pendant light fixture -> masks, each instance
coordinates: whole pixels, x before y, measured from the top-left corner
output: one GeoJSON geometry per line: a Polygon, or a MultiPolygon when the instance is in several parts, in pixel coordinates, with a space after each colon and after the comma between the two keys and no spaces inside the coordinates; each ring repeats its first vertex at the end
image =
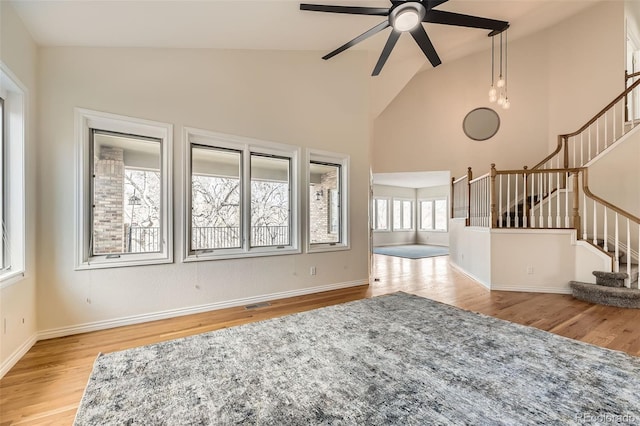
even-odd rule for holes
{"type": "Polygon", "coordinates": [[[505,63],[504,64],[504,84],[503,88],[504,92],[504,101],[502,105],[503,109],[509,109],[510,107],[510,102],[507,93],[507,58],[508,60],[507,50],[508,40],[507,31],[505,31],[504,34],[505,39],[504,50],[505,63]]]}
{"type": "Polygon", "coordinates": [[[494,67],[495,57],[495,41],[493,35],[491,38],[492,45],[491,48],[491,86],[489,92],[489,100],[491,103],[496,102],[497,98],[497,91],[494,85],[495,65],[494,67]]]}
{"type": "Polygon", "coordinates": [[[492,40],[491,59],[491,86],[489,92],[489,101],[493,103],[494,102],[506,109],[510,109],[510,102],[507,93],[507,32],[506,30],[500,33],[499,72],[499,76],[497,81],[494,86],[495,68],[495,43],[494,36],[491,36],[492,40]]]}

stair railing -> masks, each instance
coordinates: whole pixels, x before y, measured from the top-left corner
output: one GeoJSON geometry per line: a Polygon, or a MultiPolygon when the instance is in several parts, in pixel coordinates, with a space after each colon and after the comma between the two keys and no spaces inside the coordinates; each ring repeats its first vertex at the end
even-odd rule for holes
{"type": "Polygon", "coordinates": [[[632,263],[638,263],[640,248],[640,218],[608,202],[592,193],[588,185],[588,169],[584,168],[582,172],[582,202],[581,207],[583,224],[581,238],[609,253],[612,257],[612,272],[626,272],[630,277],[632,272],[632,263]],[[625,259],[624,271],[620,271],[621,259],[625,259]]]}
{"type": "Polygon", "coordinates": [[[502,228],[580,229],[581,224],[579,210],[578,180],[576,176],[583,169],[546,169],[498,170],[492,163],[490,172],[475,179],[468,179],[473,175],[470,167],[467,175],[453,181],[452,214],[454,218],[467,218],[466,226],[502,228]],[[574,177],[572,191],[564,189],[567,176],[574,177]]]}
{"type": "Polygon", "coordinates": [[[498,170],[492,165],[491,173],[492,200],[491,223],[493,228],[511,228],[580,229],[579,204],[577,179],[574,180],[574,187],[572,191],[566,191],[566,175],[573,176],[579,173],[581,169],[527,169],[526,167],[521,170],[498,170]]]}
{"type": "MultiPolygon", "coordinates": [[[[544,159],[531,169],[570,168],[576,168],[586,166],[593,159],[640,123],[640,78],[630,84],[628,88],[607,105],[584,125],[574,132],[558,136],[558,141],[556,149],[544,159]]],[[[640,73],[626,75],[630,78],[638,77],[640,73]]]]}
{"type": "Polygon", "coordinates": [[[469,226],[470,222],[469,217],[470,193],[469,188],[469,183],[472,179],[472,174],[471,167],[468,167],[467,174],[457,179],[452,178],[452,191],[451,214],[451,218],[465,218],[465,226],[469,226]]]}
{"type": "Polygon", "coordinates": [[[491,195],[491,177],[490,173],[488,173],[479,177],[469,181],[469,192],[470,196],[469,209],[469,226],[487,227],[491,227],[491,201],[493,198],[491,195]]]}
{"type": "MultiPolygon", "coordinates": [[[[640,218],[616,206],[592,193],[588,185],[588,167],[578,168],[499,170],[492,163],[490,172],[475,179],[468,179],[473,175],[469,167],[468,175],[453,181],[454,190],[453,205],[454,217],[466,218],[466,226],[501,228],[576,229],[577,238],[586,241],[609,255],[612,260],[612,271],[617,272],[626,272],[630,278],[640,260],[640,218]]],[[[625,285],[630,286],[628,278],[625,285]]]]}

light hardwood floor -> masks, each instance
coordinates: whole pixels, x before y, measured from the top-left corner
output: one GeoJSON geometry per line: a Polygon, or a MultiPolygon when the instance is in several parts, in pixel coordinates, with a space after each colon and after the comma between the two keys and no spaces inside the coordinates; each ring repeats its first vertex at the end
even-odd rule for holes
{"type": "Polygon", "coordinates": [[[270,307],[248,310],[241,307],[228,309],[38,342],[27,354],[0,382],[0,425],[25,424],[67,425],[72,423],[95,359],[99,352],[105,353],[317,308],[398,291],[404,291],[456,306],[518,323],[532,326],[571,338],[640,356],[640,310],[612,308],[578,301],[567,295],[502,292],[491,292],[450,266],[446,256],[416,260],[374,255],[374,276],[377,280],[370,285],[274,301],[270,307]]]}

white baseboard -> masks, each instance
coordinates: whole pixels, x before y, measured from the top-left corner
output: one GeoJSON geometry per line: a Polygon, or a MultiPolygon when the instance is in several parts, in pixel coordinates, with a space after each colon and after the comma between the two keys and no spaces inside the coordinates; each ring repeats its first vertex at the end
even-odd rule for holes
{"type": "Polygon", "coordinates": [[[37,342],[38,338],[37,334],[34,334],[28,339],[7,358],[0,366],[0,380],[33,346],[37,342]]]}
{"type": "Polygon", "coordinates": [[[571,288],[546,287],[542,286],[524,286],[502,285],[495,285],[491,287],[491,290],[504,291],[522,292],[543,293],[566,294],[572,294],[571,288]]]}
{"type": "Polygon", "coordinates": [[[366,285],[368,281],[367,279],[353,281],[306,288],[274,293],[227,301],[217,302],[185,308],[174,309],[146,314],[136,315],[64,327],[40,331],[37,336],[37,340],[42,340],[95,331],[158,320],[193,314],[269,301],[286,298],[323,292],[362,285],[366,285]]]}
{"type": "Polygon", "coordinates": [[[470,278],[477,282],[489,290],[493,289],[492,288],[490,283],[487,283],[482,280],[474,275],[465,270],[461,267],[452,261],[450,259],[449,263],[452,264],[450,265],[460,272],[470,278]]]}

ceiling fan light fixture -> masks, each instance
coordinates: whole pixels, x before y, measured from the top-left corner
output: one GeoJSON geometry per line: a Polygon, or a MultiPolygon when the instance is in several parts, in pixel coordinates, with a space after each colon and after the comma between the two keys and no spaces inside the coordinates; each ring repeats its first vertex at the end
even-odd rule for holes
{"type": "Polygon", "coordinates": [[[392,10],[389,16],[389,20],[392,27],[397,31],[404,32],[410,31],[418,26],[424,17],[426,12],[422,4],[414,2],[409,2],[401,4],[392,10]]]}
{"type": "MultiPolygon", "coordinates": [[[[462,27],[490,30],[489,36],[492,37],[505,31],[509,26],[509,22],[435,9],[449,0],[390,0],[391,7],[374,7],[312,4],[300,3],[300,10],[307,11],[357,15],[384,16],[386,19],[358,36],[322,57],[322,59],[327,60],[390,27],[392,30],[388,36],[387,41],[373,70],[371,76],[378,76],[402,33],[408,31],[433,67],[439,66],[442,62],[431,40],[423,23],[448,25],[462,27]]],[[[492,66],[492,86],[494,81],[493,70],[492,66]]]]}

